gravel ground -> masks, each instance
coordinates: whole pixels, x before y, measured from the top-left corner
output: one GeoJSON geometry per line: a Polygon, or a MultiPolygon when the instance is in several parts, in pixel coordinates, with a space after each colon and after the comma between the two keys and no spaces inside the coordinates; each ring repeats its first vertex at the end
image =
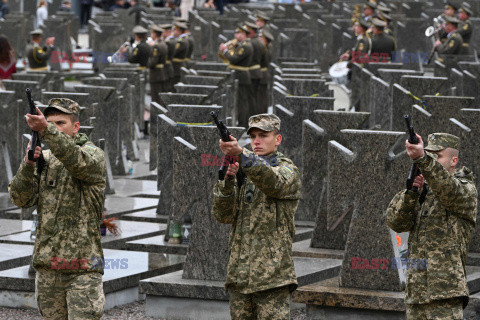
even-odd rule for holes
{"type": "MultiPolygon", "coordinates": [[[[158,320],[160,319],[149,317],[145,315],[145,301],[133,302],[135,303],[128,304],[108,310],[100,320],[158,320]]],[[[43,320],[37,309],[4,308],[0,307],[0,320],[43,320]]],[[[302,308],[291,311],[291,320],[306,320],[305,308],[302,308]]]]}

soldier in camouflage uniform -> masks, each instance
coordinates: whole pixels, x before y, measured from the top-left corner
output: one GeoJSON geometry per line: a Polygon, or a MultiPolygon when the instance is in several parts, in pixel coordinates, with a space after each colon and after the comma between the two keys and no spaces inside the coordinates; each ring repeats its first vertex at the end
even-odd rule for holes
{"type": "Polygon", "coordinates": [[[220,141],[220,147],[223,153],[230,156],[238,156],[239,161],[229,165],[225,180],[217,182],[214,188],[213,214],[216,220],[225,224],[232,224],[229,242],[230,253],[225,286],[230,292],[230,311],[232,320],[261,319],[290,319],[290,293],[298,287],[292,257],[292,243],[295,232],[294,217],[300,197],[301,184],[299,171],[292,161],[276,150],[283,139],[280,133],[280,119],[274,114],[261,114],[249,117],[249,127],[247,132],[250,136],[253,151],[239,147],[236,139],[232,137],[230,142],[220,141]],[[239,168],[246,174],[246,179],[239,189],[235,176],[239,168]]]}
{"type": "Polygon", "coordinates": [[[9,185],[9,194],[13,203],[22,208],[37,206],[38,222],[33,258],[33,266],[36,270],[36,299],[40,312],[45,319],[68,319],[83,320],[100,319],[103,313],[105,301],[102,282],[103,266],[103,253],[100,236],[100,223],[104,201],[104,192],[106,184],[106,168],[104,152],[90,141],[86,135],[77,133],[80,127],[78,120],[80,107],[76,102],[65,98],[55,98],[50,100],[45,112],[46,117],[37,109],[38,115],[27,114],[27,123],[32,130],[38,131],[51,150],[43,150],[36,146],[35,158],[39,159],[43,156],[43,166],[36,166],[26,155],[17,173],[9,185]]]}
{"type": "Polygon", "coordinates": [[[413,185],[419,191],[405,190],[395,195],[387,210],[386,219],[388,226],[396,232],[410,232],[408,244],[408,261],[427,261],[422,268],[408,267],[405,299],[408,320],[425,319],[438,319],[451,320],[463,319],[463,309],[468,303],[469,292],[467,285],[465,269],[469,243],[476,223],[477,205],[477,192],[473,179],[473,172],[466,167],[456,168],[458,158],[459,138],[448,133],[435,133],[428,136],[428,146],[424,148],[424,143],[418,134],[419,143],[415,145],[406,142],[407,153],[422,172],[415,179],[413,185]]]}

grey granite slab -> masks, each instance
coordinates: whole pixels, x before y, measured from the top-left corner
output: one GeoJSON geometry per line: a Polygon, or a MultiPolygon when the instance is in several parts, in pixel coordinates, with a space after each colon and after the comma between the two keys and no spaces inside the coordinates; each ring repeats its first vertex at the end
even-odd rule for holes
{"type": "Polygon", "coordinates": [[[157,189],[157,185],[156,181],[149,180],[127,179],[115,179],[115,197],[147,197],[154,198],[158,199],[160,193],[157,189]]]}
{"type": "Polygon", "coordinates": [[[164,235],[159,236],[152,237],[126,242],[127,249],[131,250],[147,252],[152,252],[172,254],[178,254],[187,255],[188,244],[169,244],[165,239],[164,235]]]}
{"type": "Polygon", "coordinates": [[[293,256],[300,257],[324,258],[329,259],[339,259],[343,260],[344,256],[344,250],[327,249],[321,248],[314,248],[310,246],[311,240],[307,239],[302,241],[294,242],[292,248],[293,256]]]}
{"type": "Polygon", "coordinates": [[[149,142],[150,146],[149,159],[149,169],[154,171],[157,167],[158,155],[158,115],[165,114],[169,111],[164,107],[155,102],[151,102],[150,107],[150,119],[149,142]]]}
{"type": "Polygon", "coordinates": [[[151,209],[156,207],[158,203],[158,199],[141,198],[131,197],[127,197],[123,198],[111,196],[107,196],[105,202],[105,206],[107,210],[107,215],[110,216],[114,215],[119,216],[123,214],[146,210],[147,209],[151,209]]]}
{"type": "MultiPolygon", "coordinates": [[[[106,294],[128,288],[137,286],[140,280],[174,272],[181,270],[185,257],[181,255],[168,255],[153,253],[129,251],[104,249],[104,264],[103,287],[106,294]]],[[[35,289],[35,275],[29,274],[28,271],[29,265],[6,270],[0,272],[0,289],[33,292],[35,289]]]]}
{"type": "Polygon", "coordinates": [[[31,258],[33,251],[33,246],[29,245],[5,244],[1,243],[0,246],[0,270],[6,270],[25,265],[30,263],[31,258]]]}
{"type": "Polygon", "coordinates": [[[168,216],[164,215],[160,215],[155,211],[157,211],[156,207],[155,209],[151,209],[122,215],[121,220],[136,221],[151,222],[162,223],[166,223],[168,220],[168,216]]]}
{"type": "Polygon", "coordinates": [[[30,230],[32,226],[32,221],[30,220],[16,220],[4,219],[0,219],[0,236],[8,235],[18,233],[25,231],[30,230]]]}
{"type": "Polygon", "coordinates": [[[420,97],[424,95],[435,95],[438,93],[441,95],[450,95],[450,84],[448,78],[444,77],[415,76],[407,75],[403,75],[400,80],[400,85],[407,90],[412,92],[415,96],[420,97]]]}
{"type": "Polygon", "coordinates": [[[372,128],[384,130],[390,130],[391,126],[392,109],[391,100],[391,93],[390,88],[388,83],[381,79],[377,77],[373,76],[370,81],[370,108],[369,127],[372,128]]]}
{"type": "MultiPolygon", "coordinates": [[[[199,280],[183,279],[181,271],[172,273],[140,281],[139,291],[148,295],[161,296],[177,297],[212,300],[228,300],[228,294],[225,288],[223,281],[199,280]]],[[[306,258],[294,257],[295,272],[300,286],[316,282],[335,276],[339,272],[341,261],[336,259],[328,259],[306,258]]]]}
{"type": "Polygon", "coordinates": [[[419,76],[423,75],[422,72],[414,70],[404,69],[393,69],[381,68],[377,70],[379,77],[391,85],[392,85],[399,82],[401,77],[404,75],[415,75],[419,76]]]}

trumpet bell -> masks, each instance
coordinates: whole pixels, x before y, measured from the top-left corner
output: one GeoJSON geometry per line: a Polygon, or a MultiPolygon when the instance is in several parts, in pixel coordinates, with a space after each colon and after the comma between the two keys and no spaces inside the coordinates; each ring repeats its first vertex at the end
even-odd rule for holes
{"type": "Polygon", "coordinates": [[[432,26],[428,27],[425,31],[425,36],[427,37],[431,37],[435,32],[435,28],[432,26]]]}

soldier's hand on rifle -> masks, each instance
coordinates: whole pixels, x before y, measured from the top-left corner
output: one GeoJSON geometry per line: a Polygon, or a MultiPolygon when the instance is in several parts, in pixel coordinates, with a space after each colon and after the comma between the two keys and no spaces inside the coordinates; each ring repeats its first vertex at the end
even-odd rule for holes
{"type": "Polygon", "coordinates": [[[413,184],[414,189],[416,186],[417,190],[421,190],[424,184],[424,180],[425,182],[423,175],[419,174],[421,175],[416,176],[414,181],[413,184]]]}
{"type": "Polygon", "coordinates": [[[27,114],[26,115],[26,119],[28,126],[34,131],[36,131],[43,135],[43,131],[47,128],[48,124],[48,123],[42,112],[40,111],[38,107],[36,107],[37,111],[37,115],[33,115],[29,113],[27,114]]]}
{"type": "Polygon", "coordinates": [[[232,178],[235,177],[239,169],[239,164],[238,162],[234,162],[236,163],[229,164],[226,174],[226,175],[228,178],[232,178]]]}
{"type": "MultiPolygon", "coordinates": [[[[28,151],[30,147],[31,142],[30,140],[26,149],[26,153],[24,159],[25,162],[30,165],[35,165],[35,162],[33,161],[29,161],[28,158],[28,151]]],[[[37,159],[41,156],[41,152],[42,150],[40,146],[37,146],[35,150],[34,157],[36,159],[37,159]]]]}
{"type": "Polygon", "coordinates": [[[422,139],[420,135],[416,134],[416,135],[418,139],[418,144],[410,144],[407,139],[405,143],[406,145],[406,149],[407,153],[412,160],[418,159],[419,158],[424,155],[424,144],[422,139]]]}
{"type": "Polygon", "coordinates": [[[238,144],[237,140],[232,136],[230,135],[229,137],[231,141],[225,142],[220,139],[219,142],[220,148],[225,155],[232,156],[237,156],[241,154],[242,153],[242,149],[238,144]]]}

